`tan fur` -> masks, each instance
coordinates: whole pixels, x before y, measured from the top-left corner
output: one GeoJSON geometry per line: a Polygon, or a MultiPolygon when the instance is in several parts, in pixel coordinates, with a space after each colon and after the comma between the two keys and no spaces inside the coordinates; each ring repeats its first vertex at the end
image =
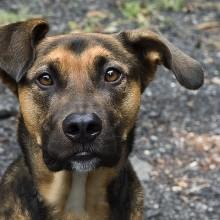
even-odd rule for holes
{"type": "Polygon", "coordinates": [[[160,64],[161,62],[162,64],[161,58],[161,54],[157,51],[151,50],[153,51],[148,51],[145,57],[147,59],[152,63],[156,65],[160,64]]]}
{"type": "Polygon", "coordinates": [[[123,139],[126,140],[129,132],[133,126],[135,120],[139,111],[140,106],[141,96],[140,84],[136,82],[132,82],[132,85],[130,85],[130,89],[128,92],[128,94],[125,99],[122,106],[120,106],[120,111],[123,116],[124,124],[123,139]]]}
{"type": "Polygon", "coordinates": [[[147,85],[153,80],[156,72],[157,66],[161,64],[162,62],[161,53],[157,52],[159,51],[153,50],[149,50],[145,55],[146,61],[148,64],[147,72],[146,75],[149,76],[145,78],[145,82],[143,82],[147,85]]]}
{"type": "Polygon", "coordinates": [[[70,50],[66,49],[65,47],[61,47],[53,50],[47,55],[47,59],[51,61],[57,61],[59,64],[60,70],[67,75],[68,75],[72,77],[77,80],[80,77],[85,77],[88,73],[89,68],[93,66],[94,59],[98,56],[107,56],[107,57],[111,55],[111,53],[105,49],[99,46],[95,46],[95,47],[90,48],[85,51],[80,55],[74,55],[74,53],[70,50]]]}
{"type": "Polygon", "coordinates": [[[33,156],[33,168],[35,173],[36,183],[38,190],[38,191],[42,198],[46,203],[48,205],[51,207],[56,215],[63,212],[65,207],[67,198],[69,193],[72,179],[72,177],[71,173],[67,171],[53,172],[49,171],[45,164],[43,160],[42,153],[40,149],[35,149],[35,152],[32,152],[33,156]]]}
{"type": "Polygon", "coordinates": [[[87,192],[86,211],[87,209],[90,217],[90,220],[94,219],[101,220],[105,220],[109,219],[110,209],[109,205],[107,201],[107,187],[110,182],[116,174],[116,173],[115,169],[105,168],[101,168],[96,171],[89,173],[87,184],[87,192]]]}
{"type": "Polygon", "coordinates": [[[71,180],[71,173],[67,171],[62,171],[54,173],[53,174],[53,179],[51,183],[52,184],[45,184],[45,186],[44,190],[47,190],[44,192],[42,192],[44,197],[45,197],[45,201],[49,204],[54,207],[59,207],[58,211],[63,211],[65,206],[68,195],[69,190],[70,192],[71,180]]]}
{"type": "Polygon", "coordinates": [[[20,207],[17,208],[16,207],[14,213],[17,213],[13,215],[17,217],[16,218],[12,220],[25,220],[30,219],[30,217],[27,211],[24,211],[20,209],[20,207]]]}
{"type": "Polygon", "coordinates": [[[33,98],[33,92],[29,89],[21,87],[18,87],[18,97],[20,105],[20,110],[24,119],[25,124],[32,137],[37,143],[41,143],[41,125],[44,118],[43,116],[42,118],[42,112],[40,108],[34,103],[33,98]]]}

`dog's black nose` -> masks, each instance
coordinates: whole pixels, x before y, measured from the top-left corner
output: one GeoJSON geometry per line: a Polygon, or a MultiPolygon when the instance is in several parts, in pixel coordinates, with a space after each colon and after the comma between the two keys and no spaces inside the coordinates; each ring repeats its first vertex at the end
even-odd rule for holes
{"type": "Polygon", "coordinates": [[[102,128],[102,122],[100,118],[94,113],[88,114],[76,113],[72,113],[65,118],[63,122],[63,130],[66,136],[72,140],[72,141],[81,143],[91,141],[95,139],[101,132],[102,128]]]}

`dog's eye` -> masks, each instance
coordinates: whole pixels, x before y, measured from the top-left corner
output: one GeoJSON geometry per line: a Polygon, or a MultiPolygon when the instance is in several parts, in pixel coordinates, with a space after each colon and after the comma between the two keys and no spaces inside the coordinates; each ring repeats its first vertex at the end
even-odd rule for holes
{"type": "Polygon", "coordinates": [[[51,76],[49,75],[51,74],[46,73],[42,73],[37,79],[37,81],[40,85],[45,86],[49,86],[53,85],[53,81],[51,76]]]}
{"type": "Polygon", "coordinates": [[[114,68],[108,68],[105,74],[104,78],[106,82],[111,82],[109,83],[113,82],[111,83],[115,82],[120,81],[120,80],[122,77],[122,75],[120,71],[114,68]]]}

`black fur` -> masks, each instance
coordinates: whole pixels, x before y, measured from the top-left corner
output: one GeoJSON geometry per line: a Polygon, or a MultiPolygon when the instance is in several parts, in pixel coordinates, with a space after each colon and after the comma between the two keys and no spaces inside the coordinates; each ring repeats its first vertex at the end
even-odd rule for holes
{"type": "MultiPolygon", "coordinates": [[[[16,205],[20,209],[21,213],[28,213],[28,216],[30,216],[30,220],[49,220],[49,214],[48,209],[43,202],[40,201],[32,176],[29,172],[28,168],[23,156],[21,156],[16,160],[14,161],[8,169],[5,175],[4,175],[0,186],[1,204],[8,204],[12,205],[7,201],[12,201],[13,205],[16,205]],[[13,174],[13,178],[9,177],[13,174]]],[[[4,220],[9,220],[14,219],[15,216],[13,214],[15,210],[10,206],[4,205],[0,205],[0,217],[4,216],[4,220]]]]}
{"type": "Polygon", "coordinates": [[[69,48],[70,46],[70,49],[75,53],[73,54],[79,55],[85,51],[87,49],[88,45],[88,41],[85,39],[79,38],[74,39],[72,42],[71,41],[69,48]]]}

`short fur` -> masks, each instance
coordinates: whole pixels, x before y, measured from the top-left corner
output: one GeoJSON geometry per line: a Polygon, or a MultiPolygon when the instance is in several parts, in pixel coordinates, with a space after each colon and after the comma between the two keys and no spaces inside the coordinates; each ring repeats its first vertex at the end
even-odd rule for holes
{"type": "Polygon", "coordinates": [[[0,189],[1,204],[0,209],[0,219],[11,220],[36,220],[67,219],[80,220],[84,219],[93,220],[138,220],[143,219],[143,190],[129,161],[128,157],[133,148],[133,144],[136,118],[139,110],[141,93],[153,78],[158,65],[162,64],[173,72],[180,84],[189,89],[198,89],[203,83],[203,71],[199,63],[185,54],[160,35],[151,31],[130,31],[114,34],[100,34],[96,33],[80,34],[70,34],[46,37],[49,28],[47,22],[42,19],[33,19],[23,22],[15,23],[0,27],[0,79],[17,95],[20,105],[20,113],[18,117],[18,141],[22,150],[22,156],[12,163],[6,172],[1,182],[0,189]],[[102,119],[102,133],[89,144],[74,143],[65,136],[62,126],[64,120],[70,113],[94,113],[102,119]],[[72,156],[77,153],[86,151],[95,154],[98,160],[87,163],[73,161],[72,156]],[[115,83],[109,83],[103,79],[108,68],[116,68],[122,78],[115,83]],[[38,80],[39,75],[46,72],[51,74],[54,84],[48,87],[42,87],[38,80]]]}

